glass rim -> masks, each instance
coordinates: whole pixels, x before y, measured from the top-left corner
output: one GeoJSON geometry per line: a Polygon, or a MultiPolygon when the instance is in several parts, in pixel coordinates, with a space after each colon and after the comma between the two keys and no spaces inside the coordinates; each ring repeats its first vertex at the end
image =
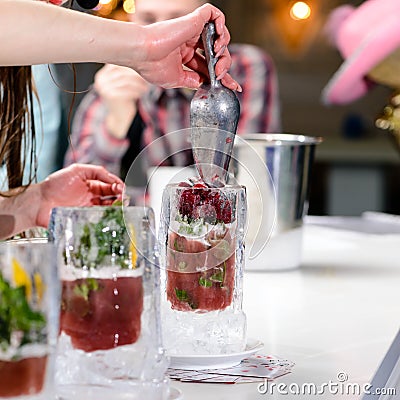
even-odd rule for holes
{"type": "Polygon", "coordinates": [[[5,246],[12,245],[10,246],[21,245],[47,245],[51,246],[54,244],[49,241],[47,237],[34,237],[32,238],[17,238],[8,240],[1,242],[0,241],[0,246],[5,246]]]}
{"type": "MultiPolygon", "coordinates": [[[[323,138],[319,136],[314,136],[298,134],[282,133],[247,133],[239,136],[239,137],[250,144],[261,144],[268,147],[279,146],[299,146],[312,145],[319,144],[323,142],[323,138]]],[[[240,141],[235,141],[235,147],[243,145],[240,141]]]]}
{"type": "Polygon", "coordinates": [[[95,206],[73,207],[55,207],[51,210],[50,223],[51,225],[51,221],[58,216],[67,216],[74,213],[79,214],[85,215],[89,216],[91,213],[94,217],[96,215],[100,215],[108,209],[112,208],[121,210],[124,216],[139,218],[145,218],[154,219],[154,211],[152,207],[146,205],[130,206],[112,206],[108,205],[102,206],[97,205],[95,206]]]}
{"type": "Polygon", "coordinates": [[[152,208],[149,206],[142,205],[138,206],[134,206],[114,205],[116,206],[110,205],[94,205],[92,206],[63,206],[55,207],[51,210],[69,210],[73,211],[78,210],[82,210],[87,211],[94,210],[98,211],[99,210],[104,210],[111,207],[120,208],[127,210],[141,209],[148,210],[152,208]]]}
{"type": "Polygon", "coordinates": [[[203,187],[187,186],[178,186],[181,184],[177,183],[170,183],[165,186],[166,189],[170,189],[195,190],[205,190],[218,191],[231,190],[235,190],[239,191],[242,190],[246,190],[246,188],[244,185],[234,184],[227,184],[221,187],[211,187],[207,186],[203,187]]]}

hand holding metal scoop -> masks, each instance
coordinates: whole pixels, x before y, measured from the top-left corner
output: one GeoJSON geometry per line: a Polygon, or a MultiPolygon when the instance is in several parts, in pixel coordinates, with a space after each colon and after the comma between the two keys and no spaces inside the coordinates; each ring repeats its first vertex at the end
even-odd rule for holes
{"type": "Polygon", "coordinates": [[[215,26],[212,21],[204,27],[202,37],[210,79],[210,83],[204,83],[197,91],[191,102],[190,112],[191,134],[192,149],[196,167],[200,176],[209,187],[221,187],[225,185],[227,179],[229,164],[234,142],[240,111],[240,105],[236,95],[233,91],[223,86],[221,82],[216,79],[215,68],[217,60],[214,54],[214,46],[215,26]]]}

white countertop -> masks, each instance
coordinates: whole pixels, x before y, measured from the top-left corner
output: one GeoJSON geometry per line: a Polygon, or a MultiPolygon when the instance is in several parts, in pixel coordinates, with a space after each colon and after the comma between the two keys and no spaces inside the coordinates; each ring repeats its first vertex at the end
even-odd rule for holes
{"type": "MultiPolygon", "coordinates": [[[[300,269],[283,272],[246,272],[244,282],[244,309],[248,318],[248,336],[263,341],[265,345],[262,354],[274,354],[290,360],[296,363],[292,373],[277,379],[276,383],[296,384],[311,383],[318,385],[337,380],[338,373],[343,372],[348,376],[348,382],[362,384],[369,383],[400,327],[400,287],[400,234],[381,234],[364,233],[316,225],[306,224],[303,251],[303,261],[300,269]]],[[[324,399],[354,399],[358,397],[343,395],[334,395],[327,392],[322,396],[298,395],[263,395],[258,393],[257,384],[238,384],[234,385],[181,383],[173,381],[172,386],[181,390],[186,400],[223,400],[244,400],[268,398],[297,399],[319,398],[324,399]]]]}
{"type": "Polygon", "coordinates": [[[347,162],[352,164],[367,163],[368,165],[375,164],[400,164],[399,154],[388,132],[381,131],[381,134],[377,136],[358,139],[347,139],[343,137],[333,135],[324,137],[324,141],[317,148],[315,156],[317,161],[326,162],[332,162],[336,163],[347,162]]]}

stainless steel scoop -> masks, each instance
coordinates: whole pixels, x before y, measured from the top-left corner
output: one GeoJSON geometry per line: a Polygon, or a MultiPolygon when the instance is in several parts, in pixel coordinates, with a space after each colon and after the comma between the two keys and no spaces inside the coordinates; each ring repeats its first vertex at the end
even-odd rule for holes
{"type": "Polygon", "coordinates": [[[221,82],[216,79],[215,66],[217,59],[214,54],[214,47],[215,25],[211,21],[204,28],[202,37],[210,79],[210,83],[203,83],[194,96],[191,102],[190,112],[191,134],[192,149],[196,167],[200,176],[207,185],[213,187],[220,187],[226,183],[230,159],[233,147],[240,111],[240,105],[236,94],[231,90],[223,86],[221,82]]]}

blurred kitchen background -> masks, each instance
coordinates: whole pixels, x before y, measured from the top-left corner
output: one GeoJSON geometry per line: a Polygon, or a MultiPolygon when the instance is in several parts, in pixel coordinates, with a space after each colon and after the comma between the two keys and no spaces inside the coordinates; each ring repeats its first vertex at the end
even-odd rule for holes
{"type": "MultiPolygon", "coordinates": [[[[363,98],[349,105],[325,107],[321,101],[321,91],[342,62],[340,55],[327,41],[322,29],[330,11],[341,4],[361,5],[362,1],[316,0],[305,0],[301,2],[289,0],[216,0],[212,2],[225,12],[233,42],[255,44],[266,50],[274,59],[279,78],[283,131],[324,137],[324,141],[317,149],[311,184],[309,214],[356,216],[365,211],[378,211],[400,214],[400,154],[396,148],[389,133],[375,127],[375,120],[389,101],[392,90],[378,85],[363,98]]],[[[100,4],[95,12],[103,16],[123,19],[126,12],[134,12],[135,0],[100,0],[100,4]]]]}

